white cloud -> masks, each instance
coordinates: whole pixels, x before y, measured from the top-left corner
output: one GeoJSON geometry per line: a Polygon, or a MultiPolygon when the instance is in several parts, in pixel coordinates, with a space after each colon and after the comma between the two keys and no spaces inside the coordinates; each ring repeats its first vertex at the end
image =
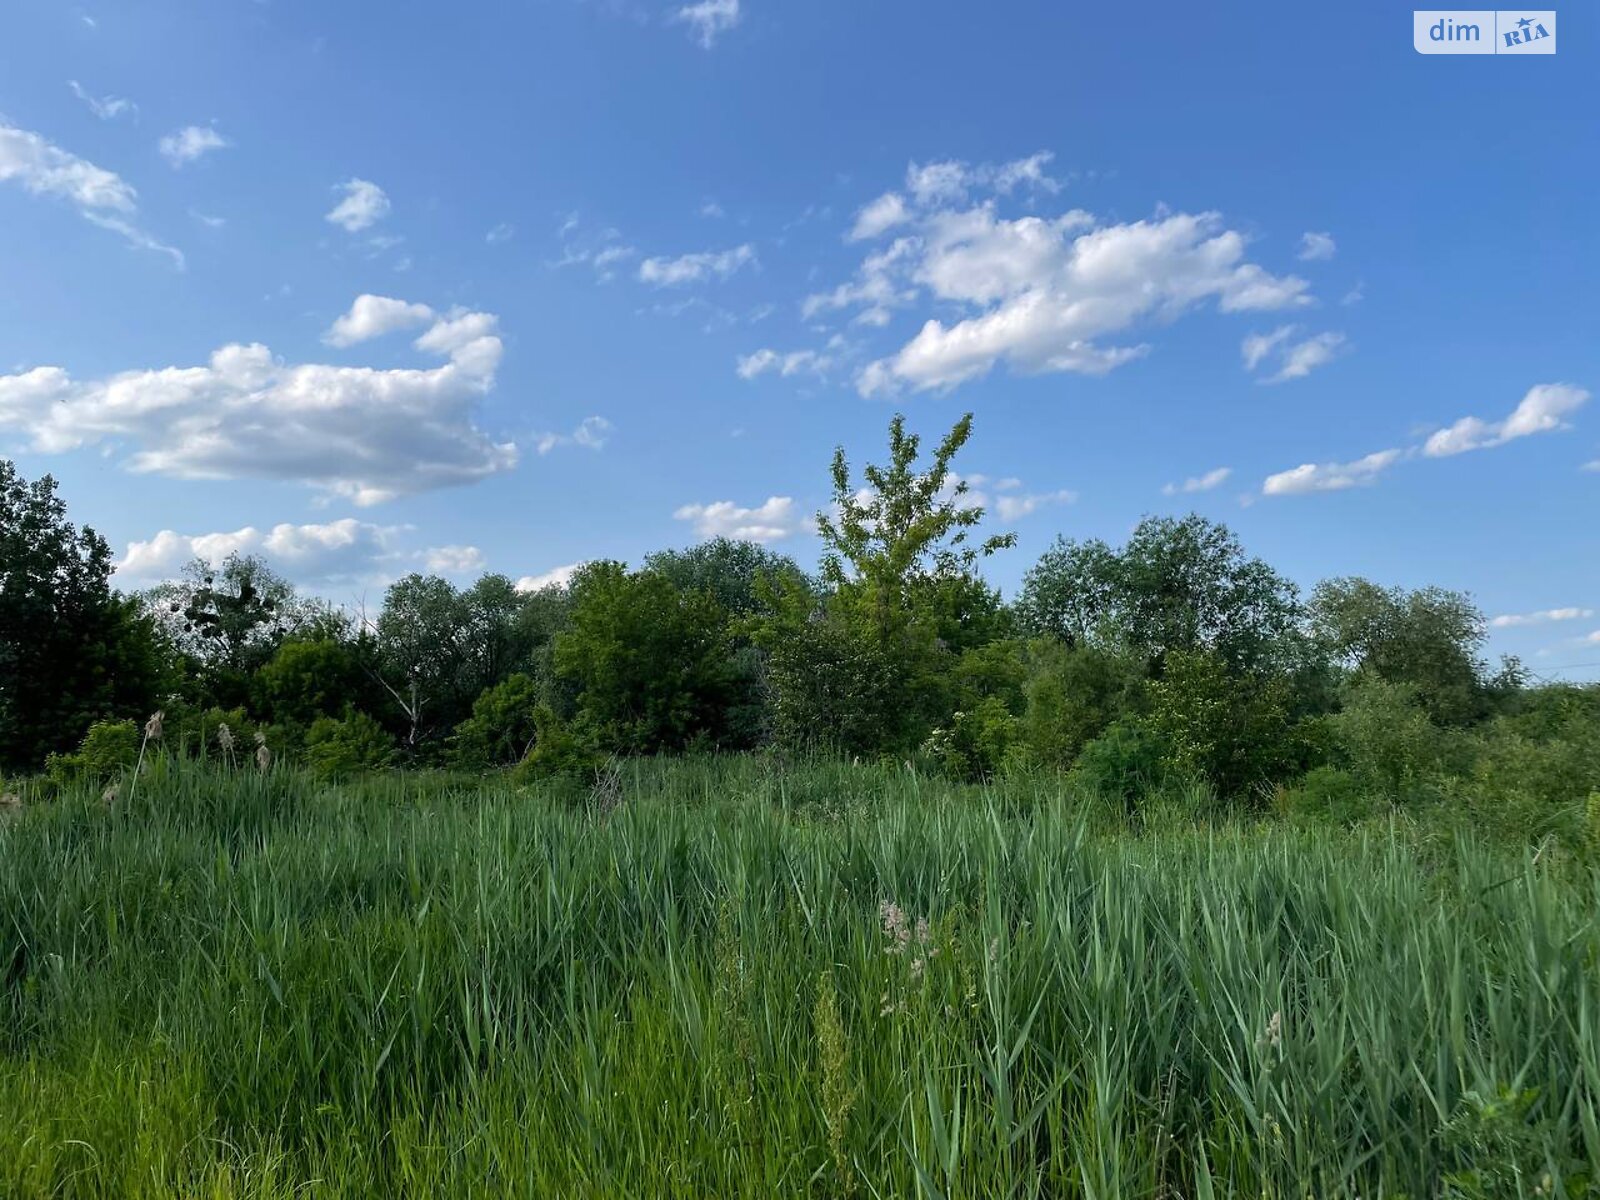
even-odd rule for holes
{"type": "Polygon", "coordinates": [[[1590,618],[1595,614],[1593,609],[1574,607],[1564,607],[1523,614],[1507,614],[1494,617],[1489,623],[1493,628],[1510,628],[1531,626],[1590,618]]]}
{"type": "Polygon", "coordinates": [[[1298,257],[1301,261],[1323,261],[1331,259],[1336,255],[1337,243],[1330,233],[1307,231],[1302,235],[1298,257]]]}
{"type": "Polygon", "coordinates": [[[905,223],[911,219],[911,213],[901,195],[895,192],[888,192],[860,209],[853,225],[847,236],[848,240],[855,241],[875,238],[890,229],[905,223]]]}
{"type": "Polygon", "coordinates": [[[684,254],[676,258],[654,257],[645,260],[640,264],[638,275],[640,280],[658,287],[680,286],[703,281],[714,276],[725,280],[743,267],[756,263],[756,257],[753,247],[746,243],[727,251],[684,254]]]}
{"type": "Polygon", "coordinates": [[[749,355],[738,358],[736,369],[740,378],[750,380],[769,372],[774,372],[784,377],[805,373],[823,375],[831,365],[831,358],[811,350],[804,350],[781,353],[766,347],[749,355]]]}
{"type": "Polygon", "coordinates": [[[1232,469],[1228,467],[1219,467],[1201,475],[1184,480],[1181,484],[1171,483],[1165,484],[1162,490],[1165,495],[1191,494],[1209,491],[1221,486],[1232,474],[1232,469]]]}
{"type": "Polygon", "coordinates": [[[198,557],[216,565],[232,553],[261,556],[299,582],[335,582],[371,578],[381,563],[397,556],[392,543],[401,529],[347,518],[325,524],[279,524],[266,531],[251,526],[235,531],[185,536],[173,530],[162,530],[147,541],[131,541],[122,560],[116,565],[119,583],[150,582],[176,577],[184,565],[198,557]]]}
{"type": "Polygon", "coordinates": [[[264,479],[297,481],[366,506],[404,495],[474,482],[516,465],[517,446],[493,441],[473,421],[473,408],[493,386],[502,351],[494,315],[456,310],[441,318],[413,344],[418,350],[450,360],[437,367],[384,369],[283,363],[261,344],[223,346],[204,365],[129,371],[99,380],[75,381],[61,367],[47,366],[0,378],[0,430],[24,433],[35,453],[60,453],[91,445],[137,447],[127,462],[132,470],[188,479],[264,479]]]}
{"type": "Polygon", "coordinates": [[[386,216],[390,210],[390,201],[383,189],[374,183],[358,178],[353,178],[333,189],[343,195],[338,204],[324,216],[326,220],[354,233],[367,229],[386,216]]]}
{"type": "Polygon", "coordinates": [[[1370,454],[1351,463],[1306,464],[1270,476],[1263,485],[1263,495],[1284,495],[1343,490],[1373,484],[1381,473],[1402,460],[1404,453],[1396,448],[1370,454]]]}
{"type": "Polygon", "coordinates": [[[75,80],[69,80],[68,85],[73,94],[87,106],[99,120],[114,120],[126,114],[137,114],[137,105],[130,100],[114,96],[97,97],[88,92],[75,80]]]}
{"type": "Polygon", "coordinates": [[[1586,644],[1595,645],[1600,645],[1600,629],[1592,632],[1583,639],[1586,644]]]}
{"type": "Polygon", "coordinates": [[[1588,391],[1570,384],[1537,384],[1529,390],[1513,412],[1502,422],[1488,422],[1476,417],[1466,417],[1430,436],[1424,446],[1424,453],[1431,457],[1443,457],[1501,445],[1519,438],[1569,428],[1565,419],[1584,405],[1591,396],[1588,391]]]}
{"type": "Polygon", "coordinates": [[[709,219],[722,219],[726,217],[726,211],[715,199],[708,199],[700,205],[698,212],[700,216],[709,219]]]}
{"type": "Polygon", "coordinates": [[[349,311],[339,317],[321,338],[326,344],[337,347],[346,347],[399,330],[431,323],[435,314],[429,306],[371,294],[357,296],[349,311]]]}
{"type": "Polygon", "coordinates": [[[585,560],[556,567],[542,574],[520,577],[514,586],[518,592],[535,592],[550,587],[567,587],[575,573],[587,564],[585,560]]]}
{"type": "Polygon", "coordinates": [[[1283,325],[1268,333],[1262,334],[1254,333],[1246,335],[1241,344],[1241,353],[1246,371],[1254,371],[1271,353],[1296,333],[1297,325],[1283,325]]]}
{"type": "Polygon", "coordinates": [[[705,49],[713,48],[717,37],[738,25],[742,19],[740,0],[701,0],[678,9],[671,19],[676,22],[690,24],[696,38],[705,49]]]}
{"type": "Polygon", "coordinates": [[[161,138],[158,145],[160,152],[173,168],[177,169],[197,160],[212,151],[230,146],[230,141],[210,126],[189,126],[161,138]]]}
{"type": "Polygon", "coordinates": [[[1584,464],[1581,468],[1583,471],[1600,473],[1600,459],[1598,459],[1584,464]]]}
{"type": "Polygon", "coordinates": [[[1305,377],[1317,368],[1332,361],[1344,350],[1347,339],[1343,333],[1330,331],[1321,333],[1296,341],[1289,340],[1299,333],[1296,326],[1284,326],[1267,335],[1254,335],[1246,338],[1242,348],[1247,370],[1253,370],[1264,359],[1275,354],[1277,358],[1277,370],[1259,381],[1266,384],[1274,384],[1305,377]]]}
{"type": "Polygon", "coordinates": [[[861,305],[861,311],[855,319],[856,323],[881,327],[889,322],[892,309],[910,304],[916,299],[917,291],[899,279],[920,247],[920,239],[900,237],[886,249],[868,255],[853,281],[838,285],[831,291],[807,296],[802,304],[802,316],[809,321],[824,313],[861,305]]]}
{"type": "Polygon", "coordinates": [[[452,574],[461,575],[482,572],[488,560],[478,547],[467,545],[448,545],[428,548],[420,552],[421,559],[427,570],[436,574],[452,574]]]}
{"type": "Polygon", "coordinates": [[[500,244],[510,240],[515,234],[515,226],[509,223],[500,223],[488,231],[485,237],[486,242],[491,245],[500,244]]]}
{"type": "Polygon", "coordinates": [[[996,497],[995,506],[998,516],[1005,522],[1015,521],[1030,515],[1046,506],[1075,503],[1078,497],[1076,492],[1064,489],[1051,492],[1015,495],[1003,494],[996,497]]]}
{"type": "Polygon", "coordinates": [[[114,173],[60,149],[37,134],[0,122],[0,182],[15,181],[32,194],[58,197],[74,205],[87,221],[122,235],[131,245],[169,255],[181,270],[184,264],[182,252],[157,240],[131,223],[137,211],[137,190],[114,173]]]}
{"type": "Polygon", "coordinates": [[[984,163],[975,166],[961,160],[948,160],[924,164],[911,163],[907,169],[905,186],[920,206],[932,206],[961,201],[971,190],[988,189],[1005,196],[1023,185],[1052,194],[1060,190],[1060,183],[1044,173],[1044,169],[1054,158],[1053,152],[1041,151],[1027,157],[1000,164],[984,163]]]}
{"type": "Polygon", "coordinates": [[[603,416],[596,415],[585,418],[570,434],[547,433],[540,436],[537,442],[537,453],[543,455],[560,446],[573,445],[597,451],[603,449],[614,427],[613,423],[603,416]]]}
{"type": "MultiPolygon", "coordinates": [[[[968,210],[940,210],[921,220],[919,236],[878,272],[878,290],[895,294],[901,282],[925,288],[934,300],[981,310],[949,325],[934,317],[895,354],[865,367],[857,381],[861,392],[943,389],[983,376],[1001,361],[1019,373],[1074,372],[1100,375],[1147,352],[1148,345],[1103,345],[1102,339],[1126,332],[1145,319],[1168,321],[1209,299],[1223,312],[1287,309],[1310,303],[1304,279],[1274,276],[1245,258],[1245,239],[1213,213],[1167,215],[1151,220],[1101,227],[1090,214],[1074,210],[1048,220],[1037,217],[1003,220],[988,203],[968,210]]],[[[808,299],[812,311],[857,299],[854,293],[843,290],[808,299]]],[[[950,187],[918,178],[924,193],[937,196],[950,187]]]]}
{"type": "Polygon", "coordinates": [[[725,537],[740,540],[764,543],[783,539],[809,528],[809,520],[798,515],[792,497],[771,497],[756,508],[741,507],[730,501],[684,505],[674,512],[675,519],[692,522],[696,534],[704,538],[725,537]]]}

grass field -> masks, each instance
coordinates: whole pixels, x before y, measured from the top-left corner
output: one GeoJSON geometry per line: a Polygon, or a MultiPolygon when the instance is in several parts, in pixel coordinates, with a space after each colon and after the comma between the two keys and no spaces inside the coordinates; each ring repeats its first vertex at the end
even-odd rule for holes
{"type": "Polygon", "coordinates": [[[601,805],[572,787],[539,793],[437,777],[389,775],[340,788],[289,771],[229,773],[159,761],[130,801],[71,795],[0,821],[0,1196],[12,1197],[781,1196],[1375,1197],[1589,1195],[1600,1138],[1600,876],[1565,861],[1382,830],[1357,834],[1266,825],[1133,832],[1050,784],[991,794],[921,779],[902,769],[736,759],[626,764],[601,805]]]}

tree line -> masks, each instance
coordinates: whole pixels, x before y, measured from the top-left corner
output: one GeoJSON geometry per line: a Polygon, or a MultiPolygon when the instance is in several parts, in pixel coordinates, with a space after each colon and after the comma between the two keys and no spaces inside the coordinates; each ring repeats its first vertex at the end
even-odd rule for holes
{"type": "Polygon", "coordinates": [[[648,555],[637,569],[613,560],[583,565],[567,584],[525,593],[492,573],[465,587],[417,573],[393,583],[376,613],[340,611],[301,595],[257,557],[190,563],[180,579],[131,597],[112,590],[110,551],[94,531],[73,527],[49,477],[30,484],[0,461],[0,768],[73,777],[124,760],[139,737],[135,720],[163,708],[170,742],[202,755],[254,740],[333,775],[403,763],[538,774],[586,771],[609,755],[777,749],[911,760],[965,780],[1069,768],[1132,806],[1150,794],[1193,794],[1263,805],[1293,789],[1307,803],[1339,809],[1463,779],[1534,790],[1545,807],[1600,783],[1600,688],[1533,687],[1517,661],[1487,662],[1484,614],[1460,591],[1387,588],[1363,579],[1331,578],[1306,595],[1216,521],[1149,516],[1121,544],[1060,538],[1030,569],[1012,603],[984,580],[979,566],[1013,540],[979,535],[983,515],[952,465],[972,432],[969,414],[929,450],[894,417],[885,461],[854,472],[841,448],[831,464],[832,505],[816,519],[824,554],[815,573],[769,548],[723,539],[648,555]]]}

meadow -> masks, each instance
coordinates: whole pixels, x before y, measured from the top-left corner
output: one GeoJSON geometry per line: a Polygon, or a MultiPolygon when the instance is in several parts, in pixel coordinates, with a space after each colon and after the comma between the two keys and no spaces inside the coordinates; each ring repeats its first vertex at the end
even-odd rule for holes
{"type": "Polygon", "coordinates": [[[392,771],[336,783],[278,764],[266,771],[157,756],[130,794],[82,787],[0,817],[0,1194],[8,1197],[1209,1197],[1592,1196],[1600,1136],[1600,875],[1568,854],[1421,832],[1398,816],[1349,830],[1290,821],[1166,816],[1143,827],[1052,774],[967,786],[893,766],[755,755],[622,761],[590,785],[392,771]]]}

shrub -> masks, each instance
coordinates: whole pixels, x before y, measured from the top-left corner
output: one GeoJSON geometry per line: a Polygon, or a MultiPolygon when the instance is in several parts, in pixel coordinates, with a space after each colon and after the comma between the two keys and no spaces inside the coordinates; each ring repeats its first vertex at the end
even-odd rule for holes
{"type": "Polygon", "coordinates": [[[1135,810],[1142,796],[1161,787],[1167,782],[1170,746],[1160,733],[1140,718],[1124,717],[1114,722],[1099,736],[1085,746],[1071,773],[1074,782],[1108,799],[1120,799],[1128,812],[1135,810]]]}
{"type": "Polygon", "coordinates": [[[1377,795],[1358,777],[1347,771],[1329,766],[1321,766],[1309,772],[1283,793],[1282,806],[1289,815],[1306,817],[1338,824],[1354,824],[1375,815],[1383,806],[1383,798],[1377,795]]]}
{"type": "Polygon", "coordinates": [[[452,748],[452,757],[458,765],[471,769],[514,765],[525,756],[535,743],[538,732],[535,717],[539,702],[539,687],[535,680],[519,672],[481,694],[473,704],[473,715],[456,727],[452,748]]]}
{"type": "Polygon", "coordinates": [[[1329,719],[1337,757],[1352,776],[1370,793],[1398,802],[1413,797],[1425,781],[1441,772],[1446,758],[1446,734],[1432,722],[1410,685],[1383,682],[1371,677],[1362,677],[1346,691],[1342,710],[1329,719]]]}
{"type": "Polygon", "coordinates": [[[312,771],[323,778],[341,778],[387,766],[393,761],[394,749],[391,739],[378,722],[366,714],[352,709],[342,720],[323,716],[314,721],[307,734],[306,759],[312,771]]]}
{"type": "Polygon", "coordinates": [[[538,708],[533,715],[536,732],[533,748],[525,755],[513,773],[514,782],[523,783],[558,777],[592,777],[605,759],[596,747],[592,729],[583,721],[569,723],[559,720],[548,708],[538,708]]]}
{"type": "Polygon", "coordinates": [[[134,767],[137,762],[141,738],[140,730],[133,720],[97,722],[90,727],[76,752],[68,755],[51,754],[47,760],[46,773],[53,782],[62,785],[81,780],[99,783],[115,778],[134,767]]]}
{"type": "Polygon", "coordinates": [[[991,779],[1012,756],[1012,749],[1019,744],[1021,724],[998,696],[982,698],[972,710],[956,711],[949,726],[934,730],[923,746],[923,752],[936,760],[943,771],[955,778],[972,781],[991,779]]]}
{"type": "Polygon", "coordinates": [[[1185,651],[1167,656],[1163,678],[1152,685],[1153,705],[1150,724],[1166,738],[1174,765],[1209,781],[1224,796],[1235,797],[1304,769],[1305,749],[1288,711],[1288,688],[1284,679],[1236,670],[1217,654],[1185,651]]]}

